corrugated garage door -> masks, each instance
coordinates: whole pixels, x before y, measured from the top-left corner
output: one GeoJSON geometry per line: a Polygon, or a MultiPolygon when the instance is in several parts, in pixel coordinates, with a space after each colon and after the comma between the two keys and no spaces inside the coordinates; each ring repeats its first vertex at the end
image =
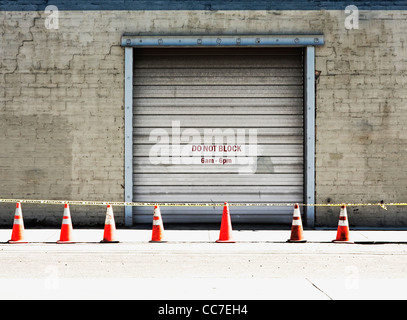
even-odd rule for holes
{"type": "MultiPolygon", "coordinates": [[[[134,50],[134,122],[133,152],[134,158],[134,201],[159,202],[239,202],[258,203],[279,202],[283,203],[302,202],[304,193],[303,176],[303,50],[298,48],[146,48],[134,50]]],[[[232,222],[249,222],[290,223],[292,218],[292,207],[257,207],[231,207],[232,222]]],[[[220,222],[222,207],[163,207],[161,211],[165,222],[220,222]]],[[[135,207],[133,213],[134,223],[152,222],[152,207],[135,207]]]]}

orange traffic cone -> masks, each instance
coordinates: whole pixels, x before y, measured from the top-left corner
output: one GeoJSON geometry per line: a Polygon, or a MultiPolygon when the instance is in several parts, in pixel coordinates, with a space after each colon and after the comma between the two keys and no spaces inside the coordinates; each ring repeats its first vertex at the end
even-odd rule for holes
{"type": "Polygon", "coordinates": [[[339,221],[338,226],[336,239],[331,242],[340,243],[352,243],[354,242],[350,240],[349,233],[349,226],[348,222],[346,206],[342,205],[341,207],[339,221]]]}
{"type": "Polygon", "coordinates": [[[160,208],[156,205],[154,208],[153,220],[152,233],[152,237],[150,242],[165,242],[167,241],[163,240],[164,236],[164,228],[161,216],[160,208]]]}
{"type": "Polygon", "coordinates": [[[19,243],[29,243],[25,241],[24,240],[24,226],[22,213],[21,204],[17,201],[15,212],[14,220],[11,238],[11,239],[7,242],[12,244],[19,243]]]}
{"type": "Polygon", "coordinates": [[[60,236],[60,240],[56,242],[59,243],[74,243],[72,240],[72,232],[73,230],[71,218],[69,206],[70,205],[66,203],[64,207],[64,213],[62,223],[60,236]]]}
{"type": "Polygon", "coordinates": [[[106,217],[105,222],[104,232],[103,239],[100,241],[103,243],[116,243],[120,242],[115,239],[115,234],[116,228],[115,223],[112,206],[111,205],[107,205],[106,217]]]}
{"type": "Polygon", "coordinates": [[[227,202],[225,202],[224,205],[221,223],[220,234],[219,239],[215,241],[218,243],[235,243],[235,242],[232,238],[232,227],[230,215],[229,211],[229,207],[227,202]]]}
{"type": "Polygon", "coordinates": [[[289,242],[296,242],[303,243],[308,241],[304,239],[303,234],[303,230],[301,216],[299,205],[296,203],[294,206],[293,218],[292,223],[291,234],[290,239],[286,241],[289,242]]]}

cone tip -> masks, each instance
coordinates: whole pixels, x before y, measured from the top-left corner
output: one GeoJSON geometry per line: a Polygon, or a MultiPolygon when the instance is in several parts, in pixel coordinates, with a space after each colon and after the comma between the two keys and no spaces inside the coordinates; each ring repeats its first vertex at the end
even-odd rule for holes
{"type": "Polygon", "coordinates": [[[341,208],[344,209],[346,208],[346,205],[342,205],[341,208]]]}
{"type": "Polygon", "coordinates": [[[299,204],[297,203],[294,204],[294,209],[298,209],[299,208],[299,204]]]}
{"type": "Polygon", "coordinates": [[[110,208],[112,206],[109,204],[108,203],[107,208],[110,208]]]}
{"type": "Polygon", "coordinates": [[[69,208],[69,204],[67,203],[65,203],[64,208],[69,208]]]}
{"type": "Polygon", "coordinates": [[[19,208],[20,206],[20,202],[17,202],[16,204],[16,208],[19,208]]]}

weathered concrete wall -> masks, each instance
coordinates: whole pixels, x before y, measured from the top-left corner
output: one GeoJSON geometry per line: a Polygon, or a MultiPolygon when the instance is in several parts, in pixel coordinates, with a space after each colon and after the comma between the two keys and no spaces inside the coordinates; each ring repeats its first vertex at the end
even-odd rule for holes
{"type": "MultiPolygon", "coordinates": [[[[403,125],[407,121],[406,111],[407,60],[406,35],[402,31],[407,25],[407,12],[373,12],[361,12],[358,30],[345,30],[341,21],[341,14],[329,14],[330,18],[320,22],[326,36],[327,45],[321,50],[317,49],[316,67],[323,72],[317,85],[316,202],[321,203],[330,203],[352,202],[357,203],[376,202],[407,202],[407,174],[405,158],[407,150],[407,135],[403,125]],[[334,15],[338,23],[329,23],[334,15]]],[[[348,210],[351,224],[361,226],[394,226],[405,227],[407,223],[407,211],[405,207],[389,207],[388,212],[378,207],[359,207],[348,210]]],[[[334,224],[340,209],[328,209],[318,208],[316,220],[318,225],[334,224]]]]}
{"type": "MultiPolygon", "coordinates": [[[[123,88],[124,78],[123,69],[124,59],[123,50],[118,44],[122,31],[107,22],[118,19],[114,14],[109,18],[99,13],[83,12],[59,12],[59,30],[46,30],[44,23],[44,12],[7,12],[1,14],[3,33],[1,46],[5,48],[1,63],[2,67],[1,84],[2,92],[1,115],[1,174],[2,197],[46,199],[68,199],[123,200],[123,117],[123,88]]],[[[37,219],[43,224],[60,223],[62,208],[43,206],[30,206],[30,210],[24,210],[25,221],[35,224],[37,219]]],[[[104,223],[104,209],[81,207],[77,215],[71,207],[73,223],[82,224],[104,223]]],[[[118,224],[122,223],[123,215],[118,208],[116,214],[118,224]]]]}
{"type": "MultiPolygon", "coordinates": [[[[406,134],[404,128],[407,91],[407,37],[405,33],[407,22],[407,11],[360,11],[359,29],[349,30],[344,28],[345,13],[341,11],[207,11],[59,11],[59,29],[47,30],[44,24],[47,14],[40,11],[16,11],[0,12],[0,71],[0,185],[2,198],[19,198],[123,201],[124,167],[124,51],[119,44],[122,33],[149,34],[212,34],[299,33],[324,32],[326,46],[316,48],[316,69],[323,71],[317,84],[316,143],[316,202],[361,202],[396,201],[407,202],[406,134]]],[[[363,207],[349,210],[350,225],[367,226],[407,226],[407,211],[402,207],[393,207],[386,211],[380,208],[363,207]]],[[[24,217],[26,224],[60,224],[63,209],[53,206],[25,205],[24,217]]],[[[73,224],[103,224],[105,211],[101,208],[71,207],[73,224]]],[[[316,225],[321,226],[336,226],[339,213],[339,208],[317,208],[316,225]]],[[[14,205],[2,205],[0,209],[0,224],[11,225],[14,205]]],[[[114,208],[118,225],[124,222],[123,210],[114,208]]]]}

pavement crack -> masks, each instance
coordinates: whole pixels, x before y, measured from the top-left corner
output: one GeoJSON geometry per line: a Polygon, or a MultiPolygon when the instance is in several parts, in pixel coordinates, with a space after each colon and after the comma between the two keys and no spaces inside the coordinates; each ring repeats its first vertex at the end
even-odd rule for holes
{"type": "Polygon", "coordinates": [[[329,295],[320,288],[309,279],[307,278],[305,278],[309,283],[322,293],[326,296],[331,300],[333,300],[333,298],[329,296],[329,295]]]}

